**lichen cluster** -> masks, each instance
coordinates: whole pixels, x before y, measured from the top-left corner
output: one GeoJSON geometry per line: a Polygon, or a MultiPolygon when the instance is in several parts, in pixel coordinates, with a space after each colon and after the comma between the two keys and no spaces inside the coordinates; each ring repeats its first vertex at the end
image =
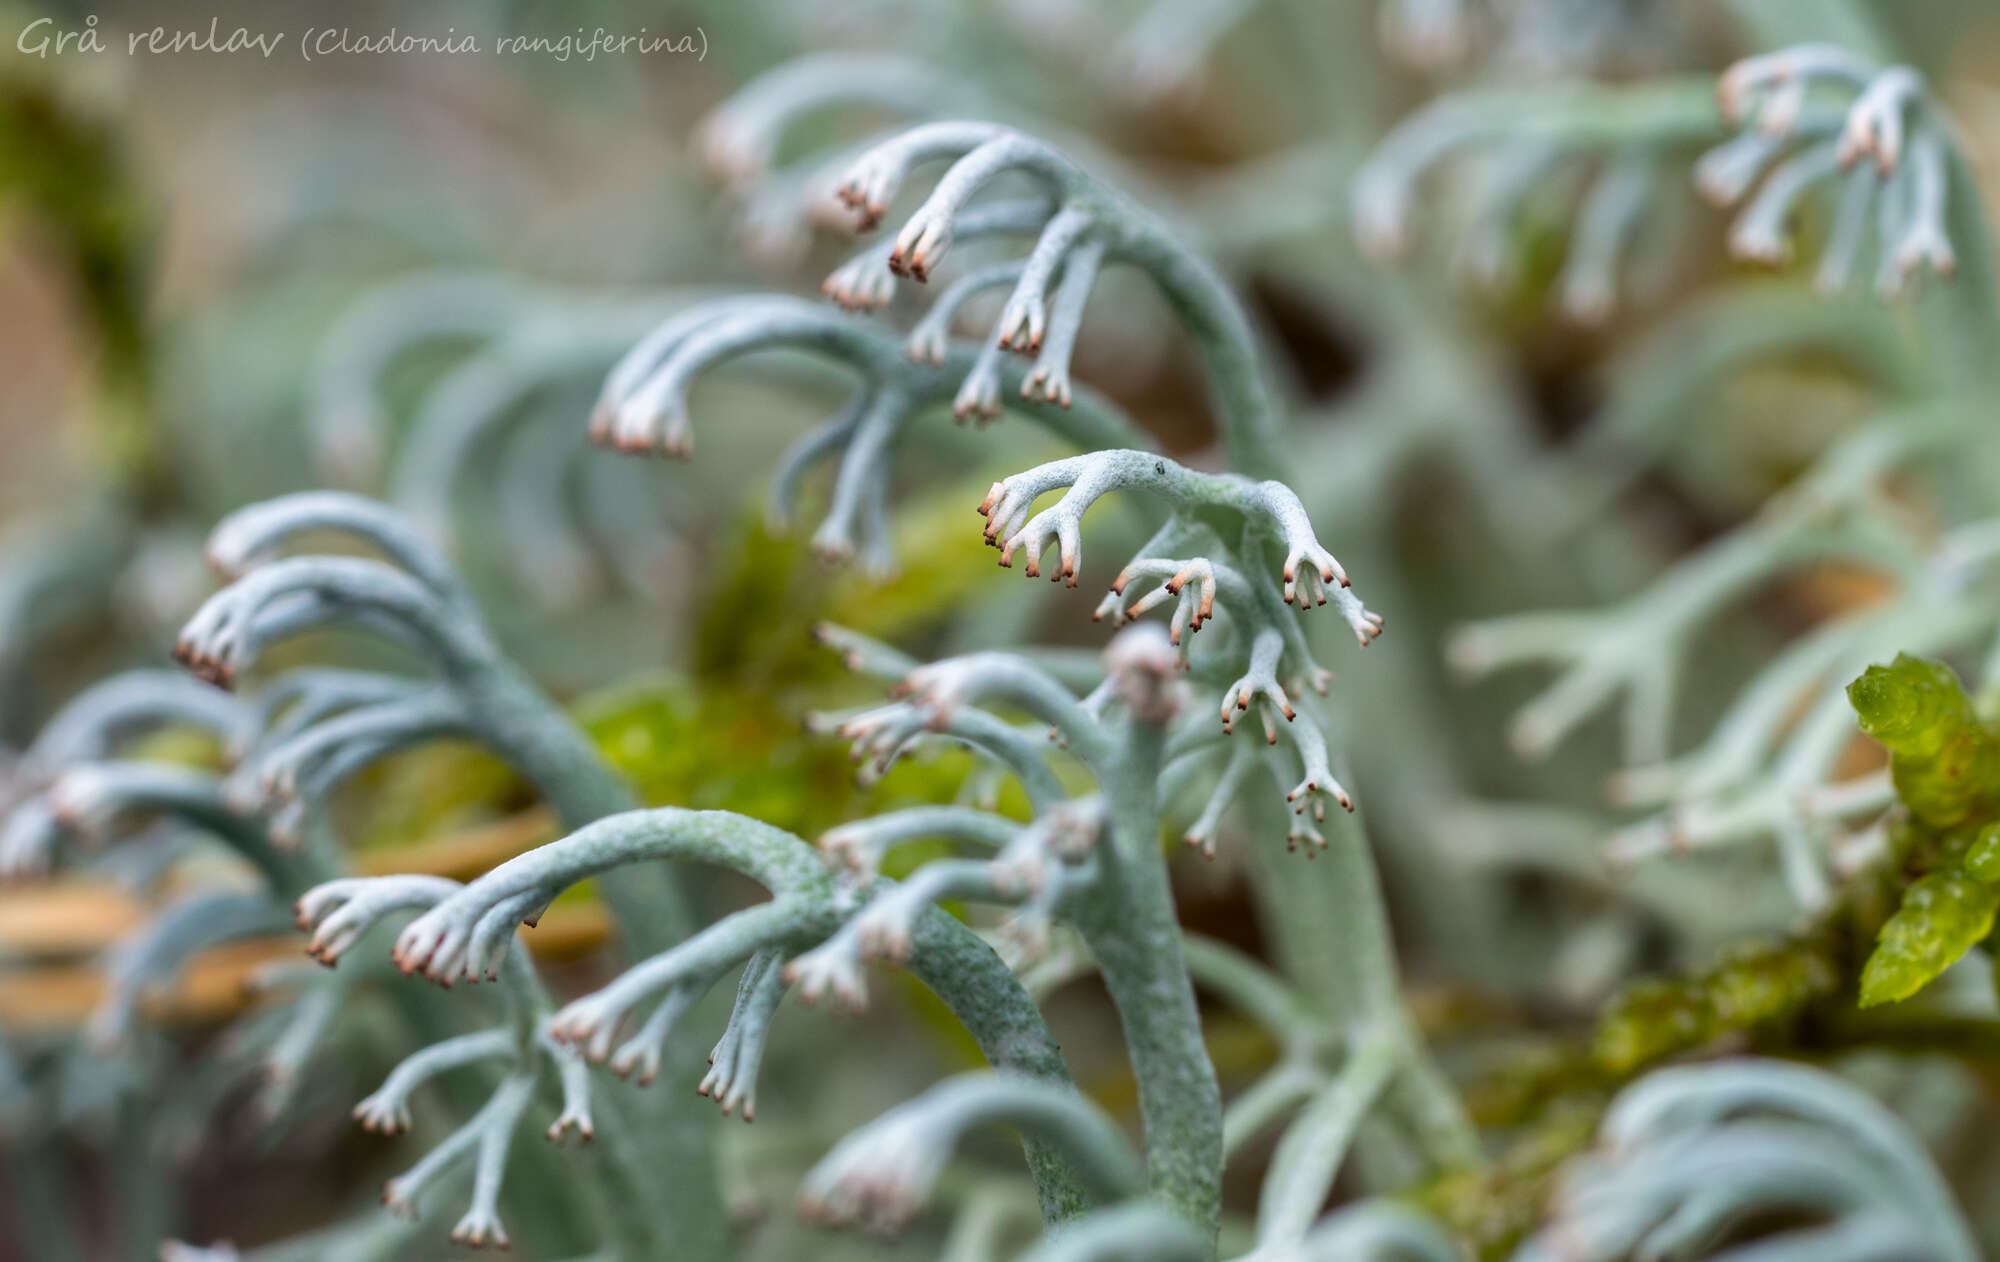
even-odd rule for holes
{"type": "Polygon", "coordinates": [[[1976,1262],[2000,1235],[1991,1131],[2000,871],[2000,288],[1967,76],[1938,54],[1978,6],[1654,0],[1146,0],[1131,14],[1035,1],[845,7],[693,0],[707,54],[655,98],[644,67],[590,63],[584,96],[500,60],[407,98],[385,78],[343,100],[266,101],[182,151],[173,120],[119,120],[53,63],[0,84],[0,191],[24,249],[73,295],[90,441],[28,540],[0,545],[0,1184],[32,1258],[392,1262],[458,1244],[575,1261],[900,1256],[1173,1262],[1976,1262]],[[318,1199],[256,1218],[204,1187],[218,1168],[258,1193],[306,1169],[318,1199]],[[175,175],[173,233],[152,219],[135,151],[175,175]],[[239,1227],[264,1244],[183,1244],[239,1227]]]}

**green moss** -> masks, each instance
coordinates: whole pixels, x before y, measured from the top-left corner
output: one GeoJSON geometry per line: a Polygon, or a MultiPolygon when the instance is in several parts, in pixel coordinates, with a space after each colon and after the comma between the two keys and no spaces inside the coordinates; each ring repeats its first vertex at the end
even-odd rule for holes
{"type": "Polygon", "coordinates": [[[336,808],[352,808],[353,815],[337,814],[336,833],[353,838],[357,849],[371,850],[400,847],[427,840],[530,803],[528,787],[511,767],[480,745],[465,741],[438,741],[383,760],[356,777],[336,808]]]}
{"type": "Polygon", "coordinates": [[[1908,813],[1891,827],[1891,850],[1898,870],[1910,883],[1880,930],[1861,976],[1860,1003],[1863,1008],[1903,1000],[1917,993],[1990,933],[2000,898],[2000,760],[2000,731],[1980,712],[1947,665],[1901,653],[1891,665],[1871,667],[1847,689],[1864,729],[1890,749],[1892,779],[1908,813]]]}
{"type": "Polygon", "coordinates": [[[1897,755],[1934,756],[1958,730],[1973,720],[1972,708],[1954,672],[1946,664],[1900,653],[1889,666],[1871,666],[1848,686],[1847,694],[1863,730],[1897,755]]]}
{"type": "Polygon", "coordinates": [[[1729,951],[1706,976],[1704,985],[1719,1031],[1749,1030],[1795,1016],[1811,1002],[1832,994],[1839,988],[1839,974],[1827,952],[1815,940],[1794,940],[1754,945],[1729,951]]]}
{"type": "Polygon", "coordinates": [[[1659,1061],[1735,1033],[1755,1033],[1799,1017],[1810,1004],[1839,992],[1843,974],[1832,936],[1816,933],[1769,942],[1748,943],[1728,950],[1709,968],[1684,976],[1640,981],[1620,991],[1601,1016],[1592,1039],[1592,1055],[1599,1069],[1615,1078],[1626,1078],[1659,1061]]]}
{"type": "Polygon", "coordinates": [[[1890,666],[1872,666],[1848,686],[1848,694],[1864,730],[1891,751],[1891,773],[1900,797],[1916,819],[1935,827],[1950,827],[1970,819],[1989,817],[2000,802],[2000,732],[1978,719],[1972,702],[1949,665],[1900,653],[1890,666]]]}
{"type": "Polygon", "coordinates": [[[1859,995],[1862,1008],[1909,998],[1945,970],[1991,931],[1996,908],[2000,906],[2000,887],[1975,880],[1960,870],[1946,870],[1920,878],[1906,893],[1898,910],[1882,927],[1877,946],[1864,968],[1859,995]]]}
{"type": "Polygon", "coordinates": [[[1988,883],[2000,883],[2000,822],[1993,822],[1982,827],[1969,847],[1962,861],[1965,872],[1976,880],[1988,883]]]}
{"type": "Polygon", "coordinates": [[[1712,1006],[1700,983],[1690,978],[1648,979],[1627,987],[1616,997],[1598,1024],[1592,1040],[1593,1057],[1606,1072],[1622,1076],[1665,1056],[1698,1045],[1712,1037],[1717,1027],[1712,1006]]]}

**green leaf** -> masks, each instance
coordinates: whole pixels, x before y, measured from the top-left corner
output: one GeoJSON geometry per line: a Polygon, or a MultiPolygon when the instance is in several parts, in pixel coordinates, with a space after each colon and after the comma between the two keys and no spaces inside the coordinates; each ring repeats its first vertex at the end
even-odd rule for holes
{"type": "Polygon", "coordinates": [[[2000,884],[2000,821],[1984,825],[1969,847],[1962,861],[1965,871],[1976,880],[1989,884],[2000,884]]]}
{"type": "Polygon", "coordinates": [[[1892,779],[1902,800],[1916,818],[1934,828],[1951,828],[1992,813],[1993,806],[2000,805],[2000,732],[1981,722],[1954,672],[1946,664],[1900,653],[1890,666],[1872,666],[1848,686],[1848,695],[1864,730],[1890,749],[1892,779]]]}
{"type": "Polygon", "coordinates": [[[1972,706],[1953,670],[1946,664],[1902,653],[1889,666],[1872,665],[1848,686],[1847,693],[1864,731],[1897,755],[1933,756],[1972,719],[1972,706]]]}
{"type": "Polygon", "coordinates": [[[1860,991],[1861,1008],[1907,999],[1930,982],[1990,932],[2000,900],[2000,887],[1978,881],[1959,871],[1943,871],[1924,877],[1910,887],[1896,913],[1882,926],[1875,949],[1864,968],[1860,991]]]}

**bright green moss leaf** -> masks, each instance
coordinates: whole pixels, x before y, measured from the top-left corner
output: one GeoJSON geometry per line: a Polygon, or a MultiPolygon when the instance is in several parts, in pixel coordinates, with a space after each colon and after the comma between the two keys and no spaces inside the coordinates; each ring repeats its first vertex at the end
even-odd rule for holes
{"type": "Polygon", "coordinates": [[[1934,756],[1972,717],[1972,708],[1954,672],[1945,664],[1900,653],[1889,666],[1872,665],[1848,686],[1847,693],[1864,730],[1895,754],[1934,756]]]}
{"type": "Polygon", "coordinates": [[[1865,1007],[1907,999],[1944,971],[1992,929],[1996,907],[2000,905],[2000,887],[1974,880],[1961,871],[1942,871],[1919,879],[1906,893],[1899,909],[1883,926],[1861,979],[1860,1006],[1865,1007]]]}
{"type": "Polygon", "coordinates": [[[1903,802],[1916,817],[1935,826],[1948,827],[1989,815],[2000,796],[2000,739],[1982,725],[1964,727],[1933,759],[1892,755],[1892,779],[1903,802]]]}
{"type": "Polygon", "coordinates": [[[1870,666],[1847,690],[1863,729],[1890,749],[1892,777],[1902,800],[1917,820],[1945,829],[1989,813],[2000,800],[2000,734],[1978,720],[1971,701],[1948,665],[1900,653],[1890,666],[1870,666]]]}
{"type": "Polygon", "coordinates": [[[1986,824],[1979,832],[1965,854],[1962,864],[1967,874],[1979,881],[1990,884],[2000,884],[2000,822],[1986,824]]]}

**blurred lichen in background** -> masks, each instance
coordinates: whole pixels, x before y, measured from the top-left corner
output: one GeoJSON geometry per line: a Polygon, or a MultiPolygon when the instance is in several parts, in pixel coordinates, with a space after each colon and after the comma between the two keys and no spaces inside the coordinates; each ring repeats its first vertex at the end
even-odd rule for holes
{"type": "Polygon", "coordinates": [[[1200,0],[603,4],[9,6],[0,86],[0,1193],[0,1258],[409,1260],[498,1244],[534,1258],[1877,1260],[2000,1255],[2000,996],[1992,961],[2000,887],[2000,300],[1988,175],[2000,150],[2000,14],[1979,0],[1200,0]]]}

